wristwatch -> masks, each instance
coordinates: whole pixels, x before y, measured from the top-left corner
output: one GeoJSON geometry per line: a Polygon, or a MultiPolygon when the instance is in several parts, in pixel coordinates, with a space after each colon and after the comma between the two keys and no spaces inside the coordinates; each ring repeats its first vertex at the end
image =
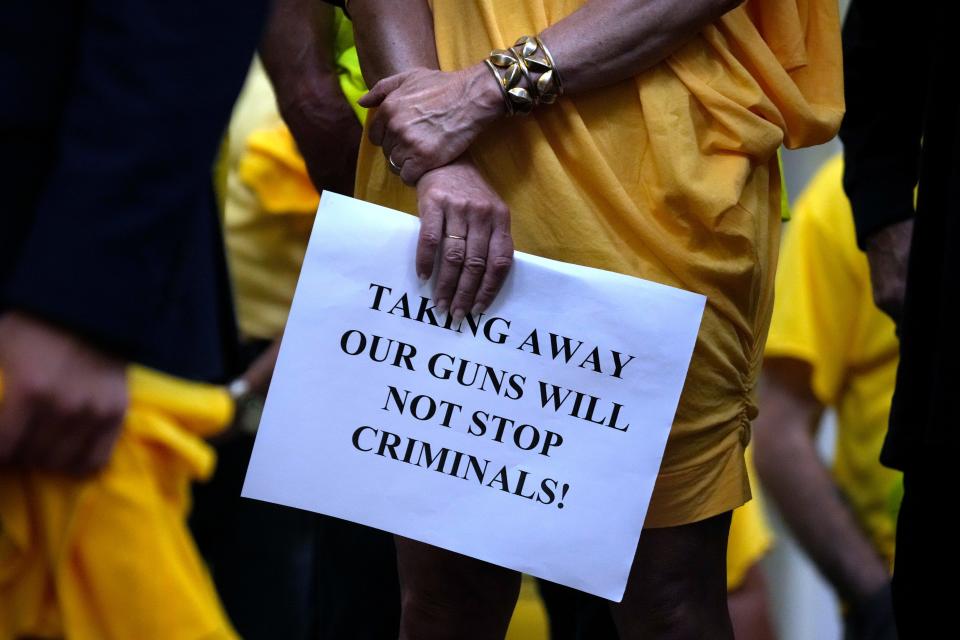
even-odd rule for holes
{"type": "Polygon", "coordinates": [[[237,430],[245,434],[255,435],[258,429],[263,410],[266,395],[251,390],[249,383],[244,378],[237,378],[227,386],[227,390],[234,403],[235,408],[234,419],[234,425],[237,430]]]}

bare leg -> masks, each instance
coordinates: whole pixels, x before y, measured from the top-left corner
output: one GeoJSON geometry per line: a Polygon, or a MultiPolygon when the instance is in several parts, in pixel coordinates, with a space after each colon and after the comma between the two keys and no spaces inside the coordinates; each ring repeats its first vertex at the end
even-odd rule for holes
{"type": "Polygon", "coordinates": [[[517,572],[422,543],[395,536],[402,597],[400,640],[501,640],[505,635],[519,594],[521,575],[517,572]]]}
{"type": "Polygon", "coordinates": [[[699,522],[675,527],[643,530],[623,601],[610,607],[622,640],[646,639],[667,640],[703,639],[732,640],[733,636],[726,598],[726,547],[731,514],[728,512],[699,522]]]}

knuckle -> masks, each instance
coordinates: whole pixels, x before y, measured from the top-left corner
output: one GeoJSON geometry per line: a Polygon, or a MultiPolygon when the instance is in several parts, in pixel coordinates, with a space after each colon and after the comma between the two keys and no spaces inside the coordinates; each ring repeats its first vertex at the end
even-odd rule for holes
{"type": "Polygon", "coordinates": [[[473,275],[478,275],[483,273],[486,268],[486,259],[481,256],[470,256],[464,261],[463,268],[465,271],[473,275]]]}
{"type": "Polygon", "coordinates": [[[476,298],[477,302],[481,302],[487,304],[495,297],[496,291],[495,287],[490,283],[483,283],[479,289],[476,298]]]}
{"type": "Polygon", "coordinates": [[[494,271],[508,271],[513,264],[513,255],[509,254],[502,256],[494,256],[490,263],[494,271]]]}
{"type": "Polygon", "coordinates": [[[439,186],[433,186],[428,189],[426,195],[428,198],[441,207],[445,208],[450,205],[451,199],[452,197],[449,191],[439,186]]]}
{"type": "Polygon", "coordinates": [[[444,261],[452,265],[459,266],[463,264],[464,260],[464,249],[460,247],[450,247],[444,251],[444,261]]]}
{"type": "Polygon", "coordinates": [[[513,260],[513,255],[502,255],[493,257],[490,265],[492,270],[495,275],[500,276],[505,275],[510,270],[513,260]]]}
{"type": "Polygon", "coordinates": [[[413,148],[416,154],[423,157],[434,157],[436,149],[434,145],[428,141],[421,138],[419,138],[412,141],[413,148]]]}
{"type": "Polygon", "coordinates": [[[483,218],[488,218],[493,212],[493,204],[486,200],[479,200],[472,203],[471,209],[473,213],[483,218]]]}
{"type": "Polygon", "coordinates": [[[420,232],[420,240],[423,245],[430,247],[435,247],[439,244],[440,240],[439,233],[433,230],[425,230],[420,232]]]}

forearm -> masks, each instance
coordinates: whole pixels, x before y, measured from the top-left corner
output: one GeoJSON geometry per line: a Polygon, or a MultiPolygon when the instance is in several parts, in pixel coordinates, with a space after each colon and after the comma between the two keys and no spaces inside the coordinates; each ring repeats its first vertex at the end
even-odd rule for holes
{"type": "Polygon", "coordinates": [[[275,90],[279,111],[290,130],[304,159],[311,179],[318,191],[329,190],[348,195],[352,194],[357,153],[361,131],[360,123],[342,90],[335,58],[335,13],[332,7],[317,0],[277,0],[260,48],[262,60],[275,90]]]}
{"type": "MultiPolygon", "coordinates": [[[[728,10],[738,5],[740,0],[595,0],[540,33],[552,55],[555,73],[549,77],[550,57],[527,41],[526,51],[502,52],[488,60],[480,58],[466,68],[439,73],[431,13],[425,0],[356,0],[350,4],[355,21],[361,65],[371,90],[359,102],[366,107],[379,109],[369,125],[370,138],[390,158],[403,181],[414,185],[425,171],[442,166],[463,155],[479,133],[507,113],[524,113],[540,101],[550,104],[562,90],[573,94],[617,82],[655,65],[728,10]],[[518,56],[527,56],[529,63],[523,61],[518,56]]],[[[511,46],[515,38],[537,34],[507,34],[511,46]]]]}
{"type": "Polygon", "coordinates": [[[777,388],[777,382],[768,380],[761,395],[762,413],[755,426],[755,464],[764,487],[801,545],[842,597],[853,603],[862,602],[885,584],[889,578],[886,567],[856,522],[851,512],[840,496],[830,474],[821,461],[815,446],[811,423],[819,419],[819,408],[811,404],[799,405],[790,399],[790,393],[777,388]]]}
{"type": "MultiPolygon", "coordinates": [[[[613,83],[637,74],[661,61],[701,29],[740,4],[743,0],[648,0],[642,3],[631,0],[592,0],[571,15],[544,30],[542,36],[553,56],[562,76],[565,90],[574,93],[613,83]]],[[[438,68],[431,11],[424,0],[353,0],[350,6],[356,29],[358,45],[365,78],[371,87],[378,80],[414,67],[438,68]]],[[[509,34],[513,38],[528,34],[509,34]]]]}
{"type": "Polygon", "coordinates": [[[275,0],[272,13],[260,45],[260,56],[275,91],[279,108],[284,117],[308,103],[313,104],[326,101],[344,101],[337,77],[333,56],[333,7],[316,0],[275,0]]]}
{"type": "Polygon", "coordinates": [[[367,85],[372,87],[376,82],[386,77],[414,68],[439,69],[432,14],[426,0],[351,0],[350,11],[355,27],[355,37],[362,70],[367,85]]]}
{"type": "Polygon", "coordinates": [[[577,11],[543,31],[541,37],[552,55],[561,75],[565,93],[577,93],[608,85],[638,74],[658,63],[682,46],[695,34],[727,12],[740,4],[743,0],[648,0],[640,2],[633,0],[591,0],[577,11]]]}

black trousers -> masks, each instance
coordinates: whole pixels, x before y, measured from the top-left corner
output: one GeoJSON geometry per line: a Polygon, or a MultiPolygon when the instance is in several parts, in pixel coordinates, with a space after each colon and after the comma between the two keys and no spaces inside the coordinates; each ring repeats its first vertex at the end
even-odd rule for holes
{"type": "Polygon", "coordinates": [[[601,598],[561,585],[544,580],[538,579],[537,584],[549,618],[550,640],[617,640],[619,636],[612,618],[609,602],[601,598]]]}
{"type": "Polygon", "coordinates": [[[190,524],[228,614],[240,635],[246,640],[300,640],[310,638],[338,640],[395,640],[399,632],[400,598],[393,536],[387,533],[313,513],[239,497],[254,438],[244,435],[218,445],[218,469],[211,482],[196,486],[190,524]]]}
{"type": "Polygon", "coordinates": [[[892,585],[894,608],[899,637],[903,639],[919,638],[952,637],[956,634],[957,613],[954,609],[960,589],[960,563],[958,559],[958,537],[956,520],[958,472],[956,460],[941,452],[934,455],[923,456],[924,460],[909,467],[904,474],[904,494],[898,518],[895,564],[892,585]]]}

